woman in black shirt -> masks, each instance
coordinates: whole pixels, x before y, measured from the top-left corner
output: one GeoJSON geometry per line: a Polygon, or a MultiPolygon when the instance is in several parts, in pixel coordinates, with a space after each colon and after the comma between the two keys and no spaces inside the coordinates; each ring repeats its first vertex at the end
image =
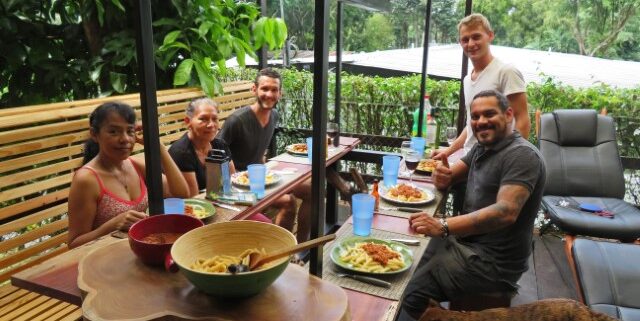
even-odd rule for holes
{"type": "MultiPolygon", "coordinates": [[[[230,158],[231,153],[226,143],[221,139],[215,137],[219,131],[218,109],[217,103],[208,98],[201,98],[191,101],[186,109],[186,114],[184,121],[187,126],[188,131],[169,148],[169,152],[174,161],[178,166],[187,182],[192,196],[199,194],[201,190],[206,187],[205,164],[205,160],[207,156],[212,149],[223,149],[230,158]]],[[[231,174],[236,172],[232,161],[230,165],[231,174]]]]}

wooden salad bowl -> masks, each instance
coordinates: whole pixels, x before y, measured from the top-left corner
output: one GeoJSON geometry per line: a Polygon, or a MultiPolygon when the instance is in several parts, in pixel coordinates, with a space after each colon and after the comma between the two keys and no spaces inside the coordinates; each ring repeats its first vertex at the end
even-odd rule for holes
{"type": "Polygon", "coordinates": [[[254,295],[262,291],[272,284],[283,272],[289,263],[290,257],[284,257],[274,261],[269,265],[259,270],[234,274],[226,273],[220,274],[195,271],[190,266],[200,258],[210,258],[216,255],[225,255],[238,256],[247,249],[253,248],[264,249],[269,252],[296,245],[297,241],[293,234],[285,229],[273,224],[254,221],[231,221],[211,224],[192,230],[179,238],[174,244],[171,250],[171,256],[185,277],[198,289],[208,294],[218,297],[246,297],[254,295]]]}

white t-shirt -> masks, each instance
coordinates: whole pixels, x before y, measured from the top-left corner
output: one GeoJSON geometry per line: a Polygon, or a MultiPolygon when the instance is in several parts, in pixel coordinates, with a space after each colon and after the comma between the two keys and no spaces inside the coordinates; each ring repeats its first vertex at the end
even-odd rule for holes
{"type": "MultiPolygon", "coordinates": [[[[506,96],[516,93],[526,92],[526,88],[524,79],[520,71],[510,64],[506,64],[494,57],[487,67],[478,75],[475,81],[471,79],[471,74],[466,75],[463,81],[465,101],[467,117],[467,137],[464,146],[465,150],[470,150],[477,141],[470,126],[470,108],[471,102],[474,96],[482,91],[494,89],[500,92],[506,96]]],[[[515,117],[511,127],[515,129],[515,117]]]]}

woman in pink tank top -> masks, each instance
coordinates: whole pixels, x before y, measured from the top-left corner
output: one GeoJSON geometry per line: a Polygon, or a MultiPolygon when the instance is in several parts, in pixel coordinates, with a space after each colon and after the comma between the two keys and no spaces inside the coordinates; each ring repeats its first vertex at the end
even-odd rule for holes
{"type": "MultiPolygon", "coordinates": [[[[69,248],[73,248],[116,230],[126,230],[134,223],[146,217],[148,203],[147,190],[144,177],[145,167],[144,161],[129,157],[136,142],[142,144],[142,138],[136,135],[135,114],[131,107],[122,103],[110,102],[101,105],[94,110],[89,119],[91,137],[85,145],[84,166],[77,170],[72,181],[69,196],[69,248]]],[[[160,155],[163,171],[163,186],[164,197],[189,197],[189,188],[180,171],[172,160],[163,144],[160,144],[160,155]]]]}

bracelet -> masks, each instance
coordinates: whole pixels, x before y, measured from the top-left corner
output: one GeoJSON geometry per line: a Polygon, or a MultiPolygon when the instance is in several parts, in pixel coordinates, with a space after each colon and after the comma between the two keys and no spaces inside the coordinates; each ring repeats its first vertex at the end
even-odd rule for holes
{"type": "Polygon", "coordinates": [[[440,218],[439,221],[441,225],[442,225],[441,230],[443,233],[442,238],[445,238],[449,236],[449,229],[448,224],[445,218],[440,218]]]}

